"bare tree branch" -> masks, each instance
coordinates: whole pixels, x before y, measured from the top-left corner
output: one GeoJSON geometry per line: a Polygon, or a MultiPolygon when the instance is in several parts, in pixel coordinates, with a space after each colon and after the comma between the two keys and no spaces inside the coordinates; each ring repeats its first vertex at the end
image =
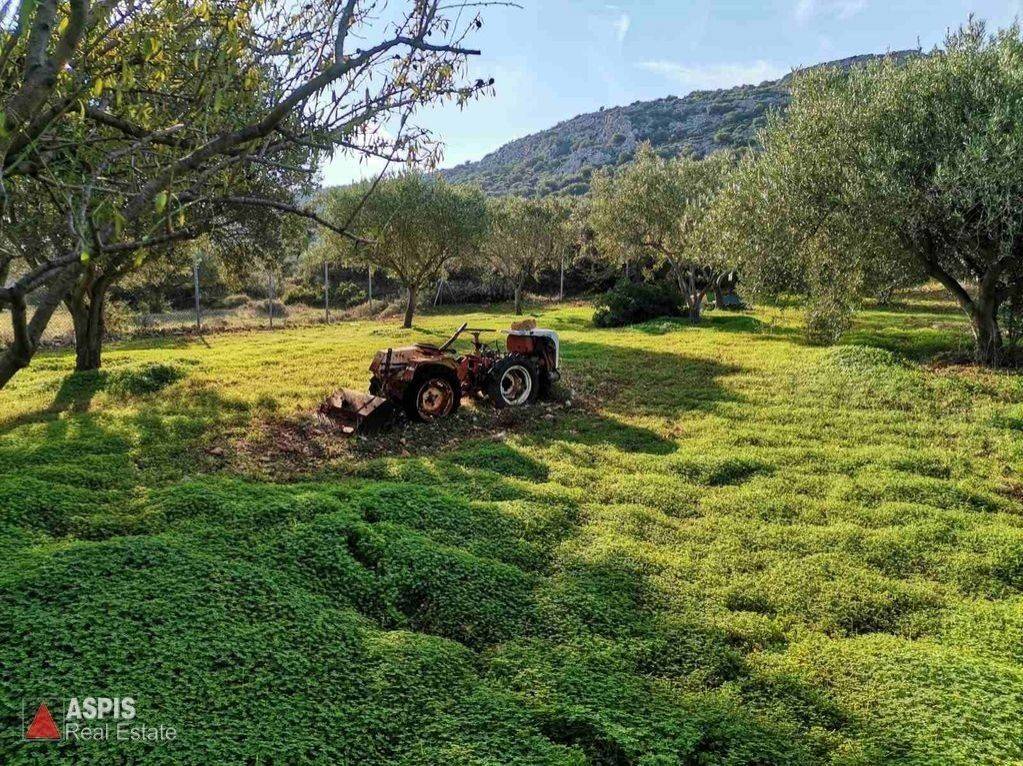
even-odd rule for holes
{"type": "Polygon", "coordinates": [[[338,235],[358,244],[371,245],[373,241],[364,239],[350,232],[347,228],[336,225],[328,221],[314,211],[297,207],[286,203],[264,198],[241,196],[232,196],[209,200],[210,202],[223,204],[256,206],[269,208],[286,213],[309,219],[338,235]]]}

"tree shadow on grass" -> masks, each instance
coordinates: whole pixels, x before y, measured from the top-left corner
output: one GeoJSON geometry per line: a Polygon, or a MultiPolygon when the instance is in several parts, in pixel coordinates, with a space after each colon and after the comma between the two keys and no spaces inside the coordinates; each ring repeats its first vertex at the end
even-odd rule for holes
{"type": "Polygon", "coordinates": [[[710,412],[721,402],[738,400],[736,394],[722,385],[722,380],[741,371],[740,367],[706,358],[674,353],[591,342],[575,341],[562,347],[566,369],[572,384],[602,408],[620,416],[654,416],[679,418],[693,411],[710,412]]]}
{"type": "Polygon", "coordinates": [[[550,419],[540,419],[543,410],[523,410],[520,418],[525,426],[518,435],[528,444],[542,446],[555,442],[593,447],[610,446],[622,452],[667,455],[677,450],[677,443],[645,424],[630,422],[632,418],[663,419],[671,423],[680,421],[690,414],[711,412],[723,402],[737,400],[736,394],[721,384],[722,379],[739,372],[740,368],[711,360],[674,353],[597,343],[575,341],[563,347],[568,395],[576,400],[574,407],[550,419]]]}
{"type": "Polygon", "coordinates": [[[927,361],[940,354],[955,353],[968,353],[972,348],[972,339],[966,319],[960,314],[960,319],[950,315],[916,316],[903,315],[897,322],[886,314],[877,315],[873,313],[857,316],[854,328],[843,336],[842,343],[846,345],[868,346],[885,349],[904,358],[916,361],[927,361]]]}
{"type": "Polygon", "coordinates": [[[0,437],[12,437],[15,446],[24,439],[16,432],[27,426],[40,426],[39,436],[24,437],[35,444],[21,448],[30,464],[33,450],[73,458],[72,462],[88,463],[93,458],[121,454],[126,462],[123,468],[131,472],[130,460],[137,460],[144,468],[162,462],[171,475],[187,470],[189,447],[209,428],[227,428],[231,420],[250,409],[248,402],[229,398],[210,389],[172,388],[145,395],[119,394],[119,403],[132,405],[131,410],[93,410],[93,398],[109,386],[112,377],[104,371],[73,372],[62,380],[51,403],[45,407],[13,418],[0,425],[0,437]],[[117,428],[106,425],[106,421],[118,422],[117,428]],[[132,439],[125,437],[126,431],[135,434],[132,439]]]}
{"type": "Polygon", "coordinates": [[[626,453],[638,453],[654,455],[667,455],[677,451],[677,444],[651,429],[633,425],[612,417],[602,416],[589,411],[572,417],[561,423],[557,429],[533,432],[526,435],[525,442],[540,445],[554,441],[590,447],[609,446],[626,453]]]}
{"type": "Polygon", "coordinates": [[[0,424],[0,437],[26,425],[52,420],[57,416],[67,412],[78,414],[88,412],[91,407],[94,396],[106,387],[107,381],[107,373],[100,371],[91,371],[87,372],[73,372],[63,378],[52,402],[43,409],[24,413],[0,424]]]}
{"type": "Polygon", "coordinates": [[[800,329],[796,327],[767,323],[749,313],[740,312],[716,311],[705,315],[701,321],[702,325],[717,332],[748,334],[754,336],[756,340],[767,339],[777,339],[792,340],[798,338],[802,335],[800,329]]]}
{"type": "Polygon", "coordinates": [[[867,306],[867,310],[890,314],[953,316],[960,317],[964,316],[962,309],[950,299],[945,302],[932,299],[923,302],[915,302],[896,300],[883,305],[875,302],[867,306]]]}
{"type": "Polygon", "coordinates": [[[108,377],[104,371],[73,372],[63,379],[52,403],[47,410],[48,413],[72,412],[77,413],[89,411],[94,396],[106,386],[108,377]]]}
{"type": "Polygon", "coordinates": [[[726,312],[714,312],[703,315],[697,324],[685,317],[660,317],[630,326],[628,328],[650,335],[663,335],[673,332],[679,332],[691,329],[711,329],[718,332],[753,334],[792,334],[791,328],[773,328],[750,314],[726,312]]]}
{"type": "Polygon", "coordinates": [[[597,329],[593,322],[591,317],[578,316],[574,315],[554,315],[544,318],[544,324],[551,329],[558,331],[587,331],[597,329]]]}

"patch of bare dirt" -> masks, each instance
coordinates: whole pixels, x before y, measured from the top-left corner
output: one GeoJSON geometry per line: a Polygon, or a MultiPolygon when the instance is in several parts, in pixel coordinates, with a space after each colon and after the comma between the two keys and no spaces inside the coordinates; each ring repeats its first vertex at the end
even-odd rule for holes
{"type": "Polygon", "coordinates": [[[966,347],[957,350],[943,352],[936,355],[923,366],[933,372],[955,375],[962,377],[983,377],[1000,373],[1013,373],[1018,374],[1023,368],[1023,353],[1016,352],[1015,358],[1010,356],[1011,351],[1007,351],[1000,367],[994,368],[978,363],[975,358],[972,350],[966,347]]]}
{"type": "Polygon", "coordinates": [[[442,421],[427,424],[410,422],[399,415],[391,429],[371,436],[349,436],[328,419],[319,417],[314,411],[285,416],[274,415],[255,420],[246,434],[239,437],[226,437],[205,450],[211,466],[247,475],[279,481],[309,478],[327,469],[343,472],[374,458],[424,456],[457,449],[469,440],[488,438],[501,441],[511,433],[528,431],[541,424],[552,424],[569,411],[579,407],[567,395],[563,394],[553,400],[522,408],[496,410],[484,402],[466,401],[455,415],[442,421]]]}

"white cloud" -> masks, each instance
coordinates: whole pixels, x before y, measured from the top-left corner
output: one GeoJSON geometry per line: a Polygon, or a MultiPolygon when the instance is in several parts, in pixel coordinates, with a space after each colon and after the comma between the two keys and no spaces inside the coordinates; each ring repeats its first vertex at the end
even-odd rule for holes
{"type": "Polygon", "coordinates": [[[801,23],[805,23],[816,17],[827,17],[839,20],[847,20],[857,15],[867,7],[867,0],[798,0],[794,9],[795,18],[801,23]]]}
{"type": "Polygon", "coordinates": [[[621,13],[617,19],[613,24],[613,28],[615,32],[617,40],[619,44],[623,43],[631,27],[631,17],[626,13],[621,13]]]}
{"type": "Polygon", "coordinates": [[[604,9],[616,15],[612,23],[612,28],[615,34],[616,39],[619,44],[622,44],[630,29],[632,21],[631,16],[618,5],[610,4],[605,4],[604,9]]]}
{"type": "Polygon", "coordinates": [[[639,62],[637,67],[677,82],[685,92],[694,90],[727,88],[745,84],[758,84],[766,80],[774,80],[783,77],[788,70],[761,60],[749,63],[725,63],[702,65],[690,65],[661,60],[639,62]]]}

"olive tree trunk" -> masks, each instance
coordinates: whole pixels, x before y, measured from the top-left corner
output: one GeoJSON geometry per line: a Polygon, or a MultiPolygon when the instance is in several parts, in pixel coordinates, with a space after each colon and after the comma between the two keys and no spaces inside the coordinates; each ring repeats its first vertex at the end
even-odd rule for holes
{"type": "Polygon", "coordinates": [[[716,310],[721,311],[724,307],[725,296],[724,292],[723,283],[726,277],[725,272],[714,276],[712,286],[713,286],[715,305],[716,310]]]}
{"type": "Polygon", "coordinates": [[[690,322],[699,323],[702,316],[702,304],[706,293],[706,289],[701,290],[697,288],[696,279],[696,272],[695,268],[691,268],[688,275],[687,298],[690,322]]]}
{"type": "Polygon", "coordinates": [[[998,322],[998,305],[997,296],[989,296],[979,293],[970,315],[971,324],[975,340],[975,353],[978,362],[988,366],[998,366],[1002,363],[1003,351],[1003,341],[1002,332],[998,322]]]}
{"type": "Polygon", "coordinates": [[[921,259],[928,274],[939,281],[953,296],[970,321],[975,343],[975,357],[978,363],[994,367],[999,366],[1003,360],[1003,337],[998,321],[998,313],[1003,296],[1000,281],[1005,270],[1016,253],[1015,246],[1013,256],[998,259],[990,265],[978,283],[975,297],[971,295],[962,284],[939,264],[932,246],[921,259]]]}
{"type": "Polygon", "coordinates": [[[515,286],[514,291],[514,311],[516,315],[522,315],[522,287],[520,284],[515,286]]]}
{"type": "Polygon", "coordinates": [[[671,270],[675,277],[680,294],[685,298],[687,313],[691,322],[698,323],[702,315],[702,305],[710,285],[704,285],[701,289],[697,285],[697,267],[680,262],[671,256],[669,262],[671,270]]]}
{"type": "Polygon", "coordinates": [[[28,334],[27,309],[23,296],[14,296],[10,311],[14,338],[0,358],[0,389],[18,372],[28,365],[35,351],[35,345],[28,334]]]}
{"type": "Polygon", "coordinates": [[[65,302],[72,318],[75,338],[76,364],[76,371],[90,371],[99,369],[102,361],[102,348],[105,332],[106,297],[112,281],[105,275],[86,272],[86,277],[79,281],[65,302]]]}
{"type": "Polygon", "coordinates": [[[73,263],[64,268],[60,275],[52,281],[28,319],[28,307],[23,294],[15,294],[9,307],[14,340],[0,355],[0,390],[4,387],[17,372],[28,366],[39,346],[42,334],[56,309],[60,306],[66,294],[80,273],[81,267],[79,263],[73,263]]]}
{"type": "Polygon", "coordinates": [[[411,328],[415,311],[417,296],[417,288],[411,285],[407,287],[407,299],[402,328],[407,329],[411,328]]]}
{"type": "Polygon", "coordinates": [[[88,371],[100,369],[102,359],[102,345],[105,328],[104,312],[105,308],[105,298],[102,294],[89,300],[77,296],[69,302],[69,309],[72,317],[75,339],[76,371],[88,371]]]}

